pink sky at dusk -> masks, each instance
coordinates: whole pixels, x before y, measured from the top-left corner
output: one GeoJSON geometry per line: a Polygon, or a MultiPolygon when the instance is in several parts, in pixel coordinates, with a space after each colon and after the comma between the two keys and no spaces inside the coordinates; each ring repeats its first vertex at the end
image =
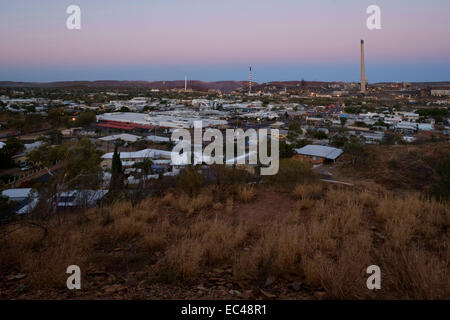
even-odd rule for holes
{"type": "Polygon", "coordinates": [[[441,0],[431,2],[421,0],[399,1],[331,0],[310,1],[272,0],[224,1],[207,0],[101,1],[97,0],[59,1],[49,0],[34,2],[21,0],[13,1],[0,0],[2,8],[0,15],[0,39],[3,47],[0,53],[0,67],[29,66],[37,67],[135,65],[204,64],[230,65],[245,64],[329,63],[342,64],[359,61],[359,39],[366,39],[366,60],[376,62],[402,62],[450,61],[450,2],[441,0]],[[64,24],[68,15],[64,12],[69,4],[78,4],[82,10],[82,30],[68,30],[64,24]],[[382,11],[382,30],[369,31],[366,27],[366,7],[371,4],[378,4],[382,11]]]}

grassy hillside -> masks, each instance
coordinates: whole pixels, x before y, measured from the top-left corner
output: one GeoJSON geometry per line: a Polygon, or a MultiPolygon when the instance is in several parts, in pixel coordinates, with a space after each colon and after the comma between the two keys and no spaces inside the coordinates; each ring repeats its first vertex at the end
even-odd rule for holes
{"type": "Polygon", "coordinates": [[[438,169],[441,163],[446,159],[450,159],[450,143],[432,143],[413,145],[379,146],[381,145],[366,146],[364,154],[358,161],[355,166],[348,165],[349,161],[349,155],[344,155],[338,164],[340,167],[338,171],[340,175],[358,181],[362,180],[371,181],[384,186],[390,189],[407,190],[415,190],[425,192],[429,191],[433,183],[439,180],[438,169]]]}
{"type": "Polygon", "coordinates": [[[396,194],[371,185],[342,188],[323,184],[312,178],[296,182],[295,188],[275,183],[259,185],[205,185],[189,195],[175,189],[165,192],[164,196],[148,198],[134,206],[127,201],[84,212],[63,215],[47,220],[29,220],[10,225],[2,229],[0,244],[0,298],[66,298],[231,299],[374,299],[397,298],[415,299],[450,298],[449,237],[450,210],[447,205],[421,198],[419,193],[396,194]],[[80,265],[82,272],[82,290],[73,292],[66,289],[66,267],[73,264],[80,265]],[[382,289],[375,292],[366,288],[366,267],[378,264],[382,273],[382,289]]]}

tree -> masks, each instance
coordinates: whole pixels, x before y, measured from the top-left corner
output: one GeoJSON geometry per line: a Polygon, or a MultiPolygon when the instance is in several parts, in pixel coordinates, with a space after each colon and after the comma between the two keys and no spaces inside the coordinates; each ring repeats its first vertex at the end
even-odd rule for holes
{"type": "Polygon", "coordinates": [[[29,114],[30,113],[36,112],[36,109],[34,105],[28,105],[30,106],[26,106],[26,110],[29,114]]]}
{"type": "Polygon", "coordinates": [[[327,134],[324,131],[318,130],[313,134],[314,138],[321,140],[326,139],[328,138],[327,134]]]}
{"type": "Polygon", "coordinates": [[[349,114],[357,114],[361,113],[362,109],[361,107],[357,106],[349,106],[344,108],[344,111],[349,114]]]}
{"type": "Polygon", "coordinates": [[[450,201],[450,157],[442,161],[438,168],[437,173],[439,177],[438,181],[433,184],[431,191],[431,195],[437,199],[441,201],[450,201]]]}
{"type": "Polygon", "coordinates": [[[51,110],[50,110],[47,117],[48,120],[53,127],[57,127],[60,126],[65,123],[64,118],[64,116],[62,110],[56,108],[51,110]]]}
{"type": "Polygon", "coordinates": [[[153,168],[152,170],[153,162],[150,158],[146,158],[141,162],[139,162],[134,165],[134,167],[141,170],[142,174],[141,173],[142,178],[142,182],[143,182],[142,186],[144,189],[146,184],[147,178],[147,176],[153,173],[153,168]]]}
{"type": "Polygon", "coordinates": [[[113,195],[114,195],[121,192],[124,188],[123,173],[122,163],[120,159],[120,154],[117,149],[116,145],[114,152],[112,160],[111,173],[111,179],[109,188],[109,192],[113,195]]]}
{"type": "Polygon", "coordinates": [[[295,152],[292,146],[292,145],[287,144],[285,141],[280,141],[279,146],[279,155],[281,159],[286,158],[290,158],[295,155],[295,152]]]}
{"type": "Polygon", "coordinates": [[[299,134],[303,133],[302,132],[301,126],[299,122],[295,121],[293,122],[289,125],[289,131],[293,131],[299,134]]]}
{"type": "Polygon", "coordinates": [[[354,166],[358,160],[364,153],[364,144],[356,137],[352,137],[344,144],[343,151],[351,156],[352,162],[354,166]]]}
{"type": "Polygon", "coordinates": [[[44,118],[39,114],[28,114],[27,116],[26,114],[24,121],[23,130],[28,131],[29,131],[41,128],[44,123],[44,118]]]}
{"type": "Polygon", "coordinates": [[[302,139],[298,140],[294,143],[292,144],[293,148],[301,148],[307,145],[311,144],[311,141],[306,139],[302,139]]]}
{"type": "Polygon", "coordinates": [[[48,137],[48,142],[53,145],[58,145],[62,143],[62,141],[63,137],[61,132],[60,131],[55,129],[50,131],[48,137]]]}
{"type": "Polygon", "coordinates": [[[5,148],[9,154],[13,155],[17,153],[18,153],[24,149],[24,145],[22,141],[17,138],[13,137],[11,137],[7,139],[5,148]]]}
{"type": "Polygon", "coordinates": [[[82,190],[97,189],[101,181],[101,175],[102,171],[100,166],[101,158],[101,152],[99,152],[86,136],[75,144],[66,143],[64,145],[53,147],[48,146],[51,155],[45,161],[50,161],[55,158],[63,159],[63,165],[56,174],[48,172],[53,176],[47,192],[50,207],[48,213],[56,215],[62,192],[73,190],[82,190]]]}
{"type": "Polygon", "coordinates": [[[348,119],[344,117],[341,117],[340,120],[341,125],[343,128],[346,124],[348,119]]]}
{"type": "Polygon", "coordinates": [[[296,122],[292,122],[289,126],[288,135],[289,142],[290,140],[291,142],[297,139],[300,134],[302,134],[302,131],[301,126],[299,122],[295,121],[296,122]]]}
{"type": "Polygon", "coordinates": [[[367,127],[367,124],[365,122],[361,121],[356,121],[355,124],[357,127],[367,127]]]}
{"type": "Polygon", "coordinates": [[[396,133],[386,133],[383,138],[382,143],[382,144],[387,145],[394,145],[402,142],[402,138],[400,134],[396,133]]]}
{"type": "Polygon", "coordinates": [[[341,134],[335,134],[331,139],[331,145],[338,148],[342,148],[348,140],[345,135],[341,134]]]}
{"type": "Polygon", "coordinates": [[[373,125],[374,126],[382,126],[388,128],[389,128],[389,125],[384,122],[380,120],[376,121],[373,125]]]}
{"type": "Polygon", "coordinates": [[[15,138],[9,138],[6,142],[4,146],[0,150],[0,169],[4,169],[9,168],[14,166],[14,161],[12,160],[12,156],[17,153],[24,149],[24,145],[19,139],[15,138]]]}
{"type": "Polygon", "coordinates": [[[52,147],[49,144],[45,144],[34,150],[30,152],[27,156],[28,161],[29,161],[35,165],[43,165],[50,173],[50,167],[57,163],[59,161],[61,161],[67,158],[67,153],[70,146],[70,142],[65,144],[52,147]]]}
{"type": "Polygon", "coordinates": [[[88,110],[90,111],[88,111],[81,113],[76,121],[77,126],[88,126],[92,123],[96,121],[96,114],[92,111],[88,110]]]}
{"type": "Polygon", "coordinates": [[[10,201],[8,197],[3,197],[5,196],[0,195],[0,220],[9,219],[14,213],[14,209],[17,205],[17,202],[11,201],[10,201]]]}
{"type": "Polygon", "coordinates": [[[69,181],[69,186],[76,188],[94,189],[98,187],[101,179],[101,169],[100,165],[101,159],[101,152],[95,148],[95,146],[90,142],[89,138],[85,137],[67,151],[67,156],[65,160],[63,169],[67,180],[69,181]]]}

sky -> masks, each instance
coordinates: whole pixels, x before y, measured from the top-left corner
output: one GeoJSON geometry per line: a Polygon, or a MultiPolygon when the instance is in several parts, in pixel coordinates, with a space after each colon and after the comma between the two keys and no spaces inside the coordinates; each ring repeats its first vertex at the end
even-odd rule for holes
{"type": "Polygon", "coordinates": [[[359,81],[360,55],[360,38],[365,40],[366,75],[369,82],[396,81],[450,81],[450,1],[445,0],[136,0],[0,0],[0,81],[38,81],[42,82],[72,80],[181,80],[187,75],[189,79],[209,81],[248,79],[248,66],[252,64],[254,81],[259,82],[295,80],[342,81],[359,81]],[[70,30],[66,28],[67,7],[74,4],[81,8],[81,30],[70,30]],[[366,23],[368,16],[366,10],[369,5],[378,5],[381,9],[381,30],[367,30],[366,23]]]}

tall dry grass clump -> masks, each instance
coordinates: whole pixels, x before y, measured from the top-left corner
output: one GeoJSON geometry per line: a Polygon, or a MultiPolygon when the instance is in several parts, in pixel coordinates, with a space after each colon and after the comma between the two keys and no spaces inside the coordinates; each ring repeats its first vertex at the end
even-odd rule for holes
{"type": "Polygon", "coordinates": [[[207,192],[202,192],[197,195],[192,197],[182,192],[176,196],[173,192],[168,192],[164,197],[162,201],[173,208],[185,213],[190,214],[194,213],[212,206],[215,202],[211,194],[207,192]]]}
{"type": "Polygon", "coordinates": [[[319,199],[323,196],[324,192],[324,187],[322,183],[320,182],[316,182],[318,183],[309,183],[297,184],[292,192],[295,198],[300,199],[319,199]]]}
{"type": "Polygon", "coordinates": [[[236,196],[239,201],[245,202],[249,202],[255,198],[257,191],[256,193],[256,188],[252,185],[242,185],[236,187],[236,196]]]}
{"type": "Polygon", "coordinates": [[[167,250],[163,259],[155,265],[155,271],[158,279],[169,283],[180,280],[189,282],[196,279],[201,273],[209,268],[223,264],[231,264],[235,251],[243,244],[247,237],[248,232],[245,225],[240,224],[234,225],[229,222],[216,217],[212,219],[201,217],[197,217],[190,226],[189,230],[182,234],[176,240],[167,250]]]}
{"type": "Polygon", "coordinates": [[[450,223],[450,211],[448,206],[442,203],[420,199],[418,196],[407,195],[395,197],[388,196],[381,199],[376,210],[376,218],[383,223],[387,235],[392,245],[400,248],[418,241],[418,240],[437,248],[447,244],[445,240],[450,223]]]}

